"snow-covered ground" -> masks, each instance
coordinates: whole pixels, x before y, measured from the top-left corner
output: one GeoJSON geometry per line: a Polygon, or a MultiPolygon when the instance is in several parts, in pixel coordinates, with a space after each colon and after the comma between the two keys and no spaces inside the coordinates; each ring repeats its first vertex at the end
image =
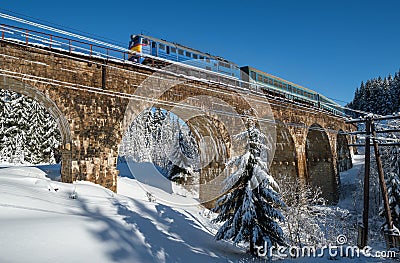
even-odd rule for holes
{"type": "Polygon", "coordinates": [[[44,172],[37,168],[27,167],[0,168],[0,262],[190,262],[227,262],[227,258],[234,260],[242,257],[242,251],[224,242],[216,242],[208,229],[212,229],[204,216],[199,215],[205,210],[200,206],[185,206],[185,203],[194,203],[190,198],[168,193],[150,186],[143,187],[135,179],[119,178],[118,187],[121,194],[116,194],[95,184],[84,182],[69,184],[52,181],[46,177],[44,172]],[[146,194],[147,190],[151,190],[157,200],[150,202],[146,194]],[[170,200],[172,204],[163,204],[161,199],[170,200]],[[77,199],[70,197],[76,194],[77,199]]]}
{"type": "MultiPolygon", "coordinates": [[[[0,169],[0,263],[17,262],[131,262],[137,263],[158,262],[260,262],[247,259],[243,249],[233,246],[227,242],[214,241],[215,227],[206,216],[206,210],[194,199],[178,194],[166,192],[154,186],[145,185],[131,178],[121,177],[118,181],[118,195],[100,186],[87,182],[77,182],[73,184],[66,184],[46,178],[46,172],[54,174],[54,170],[49,167],[12,167],[0,169]],[[150,192],[151,196],[146,195],[150,192]]],[[[340,262],[390,262],[390,259],[362,258],[339,258],[340,262]]],[[[294,259],[295,262],[316,262],[327,261],[327,257],[314,259],[306,258],[294,259]]],[[[353,174],[361,167],[357,164],[353,172],[349,172],[347,177],[342,179],[342,183],[351,183],[353,174]]]]}

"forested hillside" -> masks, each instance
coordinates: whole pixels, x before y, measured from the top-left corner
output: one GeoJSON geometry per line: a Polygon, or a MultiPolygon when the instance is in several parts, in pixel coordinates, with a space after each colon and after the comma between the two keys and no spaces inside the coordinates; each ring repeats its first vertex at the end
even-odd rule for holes
{"type": "MultiPolygon", "coordinates": [[[[394,75],[394,77],[390,75],[383,78],[379,77],[374,79],[371,79],[361,83],[360,87],[356,89],[354,99],[347,106],[352,109],[367,112],[371,112],[376,114],[385,115],[400,111],[400,71],[394,75]]],[[[363,114],[355,114],[358,116],[363,114]]]]}

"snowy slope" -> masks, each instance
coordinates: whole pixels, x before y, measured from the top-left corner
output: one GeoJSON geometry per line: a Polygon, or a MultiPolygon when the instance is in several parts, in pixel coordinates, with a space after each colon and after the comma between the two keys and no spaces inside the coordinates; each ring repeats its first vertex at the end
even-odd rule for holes
{"type": "MultiPolygon", "coordinates": [[[[178,196],[170,197],[183,207],[177,208],[159,201],[149,202],[144,189],[134,180],[122,177],[118,186],[126,196],[117,195],[106,189],[88,182],[80,182],[73,184],[66,184],[50,181],[40,169],[25,167],[0,169],[0,262],[190,262],[227,262],[226,258],[236,259],[240,257],[242,252],[226,243],[214,241],[213,235],[208,231],[201,219],[202,208],[198,206],[185,207],[186,198],[178,196]],[[77,199],[71,199],[70,194],[77,192],[77,199]]],[[[154,196],[167,198],[169,194],[158,189],[152,188],[154,196]]]]}
{"type": "MultiPolygon", "coordinates": [[[[233,246],[226,242],[218,242],[214,240],[215,227],[205,215],[205,210],[193,199],[176,194],[171,194],[153,186],[144,185],[133,179],[119,178],[118,185],[119,193],[115,194],[107,189],[88,182],[79,182],[72,184],[66,184],[50,180],[42,170],[32,167],[14,167],[0,169],[0,263],[27,262],[131,262],[135,263],[160,262],[260,262],[249,259],[242,249],[233,246]],[[151,192],[155,201],[149,201],[146,192],[151,192]],[[77,195],[76,199],[69,198],[77,195]]],[[[392,260],[363,258],[341,258],[339,262],[390,262],[392,260]]],[[[325,257],[316,259],[304,258],[291,260],[297,262],[332,262],[325,257]]],[[[287,262],[288,259],[277,262],[287,262]]]]}

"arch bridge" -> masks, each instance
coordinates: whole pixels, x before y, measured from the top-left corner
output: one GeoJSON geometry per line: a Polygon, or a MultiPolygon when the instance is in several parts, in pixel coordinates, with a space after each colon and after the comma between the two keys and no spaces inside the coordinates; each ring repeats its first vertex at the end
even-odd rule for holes
{"type": "Polygon", "coordinates": [[[232,120],[230,116],[214,113],[219,109],[228,108],[240,115],[257,113],[260,122],[273,127],[276,140],[274,157],[271,163],[271,171],[274,176],[290,175],[307,181],[322,188],[324,197],[333,202],[338,199],[339,172],[351,167],[351,152],[348,146],[351,138],[342,131],[354,130],[353,126],[345,123],[344,119],[319,110],[289,103],[285,101],[268,101],[258,93],[240,93],[235,89],[227,85],[165,72],[158,69],[135,64],[122,60],[107,59],[52,47],[35,46],[28,43],[14,42],[3,38],[0,42],[0,88],[14,91],[29,96],[45,106],[56,119],[62,136],[62,181],[87,180],[116,191],[118,172],[116,168],[119,145],[130,121],[144,109],[154,105],[172,111],[186,121],[198,140],[199,145],[207,146],[203,157],[204,163],[201,173],[200,200],[209,201],[220,194],[221,180],[213,180],[216,174],[225,169],[224,163],[230,156],[234,155],[232,134],[236,132],[235,127],[242,126],[242,117],[232,120]],[[183,102],[194,109],[190,115],[185,108],[180,108],[183,102]],[[196,114],[197,109],[202,109],[202,114],[196,114]],[[258,101],[258,106],[254,107],[254,101],[258,101]],[[219,105],[217,110],[212,110],[219,105]]]}

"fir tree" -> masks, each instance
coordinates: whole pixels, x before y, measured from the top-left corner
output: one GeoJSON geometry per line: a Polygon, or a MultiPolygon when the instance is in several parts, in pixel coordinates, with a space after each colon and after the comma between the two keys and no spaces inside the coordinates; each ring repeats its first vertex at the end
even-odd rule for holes
{"type": "Polygon", "coordinates": [[[31,116],[30,121],[33,123],[38,124],[36,125],[29,126],[27,132],[30,139],[27,143],[27,147],[31,153],[38,153],[40,154],[34,154],[28,155],[29,157],[28,162],[33,163],[33,164],[42,162],[43,158],[43,154],[42,149],[41,142],[43,131],[43,124],[44,126],[42,112],[38,104],[33,104],[35,105],[32,105],[30,110],[31,116]]]}
{"type": "Polygon", "coordinates": [[[13,92],[4,90],[0,90],[0,109],[1,113],[0,120],[0,161],[5,162],[28,162],[32,164],[43,163],[54,163],[57,148],[61,140],[57,125],[53,117],[47,112],[45,108],[35,101],[23,95],[13,92]]]}
{"type": "Polygon", "coordinates": [[[396,146],[392,146],[386,154],[386,163],[385,167],[388,172],[386,174],[386,182],[389,200],[389,204],[394,225],[400,230],[400,148],[396,146]]]}
{"type": "Polygon", "coordinates": [[[61,135],[58,131],[58,127],[51,114],[46,111],[41,110],[44,112],[42,121],[43,125],[42,124],[43,129],[40,129],[40,135],[42,139],[41,142],[41,150],[43,154],[42,157],[42,162],[47,163],[55,163],[59,157],[58,147],[59,147],[61,139],[61,135]]]}
{"type": "Polygon", "coordinates": [[[151,125],[150,127],[152,139],[152,161],[158,164],[162,164],[163,162],[164,152],[163,154],[164,149],[163,145],[162,136],[163,131],[162,130],[163,123],[166,117],[166,115],[165,111],[164,111],[159,108],[155,108],[152,112],[151,117],[151,125]]]}
{"type": "Polygon", "coordinates": [[[267,147],[266,143],[267,139],[265,135],[249,120],[247,130],[236,136],[241,139],[248,137],[248,149],[243,155],[232,158],[227,165],[238,169],[228,177],[224,182],[225,185],[222,191],[226,192],[217,202],[216,207],[212,210],[219,213],[214,222],[224,222],[216,234],[216,240],[232,240],[234,243],[245,242],[249,243],[250,249],[250,253],[254,255],[256,251],[256,246],[264,246],[265,242],[269,248],[270,246],[284,243],[282,230],[278,223],[279,220],[283,220],[283,216],[277,208],[284,205],[275,189],[278,189],[276,182],[269,173],[267,164],[264,158],[267,147]]]}
{"type": "MultiPolygon", "coordinates": [[[[400,111],[400,71],[395,73],[394,77],[390,76],[383,78],[379,77],[376,79],[367,80],[364,85],[364,82],[361,83],[360,87],[356,89],[353,101],[348,104],[347,106],[352,109],[384,115],[389,114],[400,111]]],[[[358,116],[353,113],[352,115],[358,116]]]]}
{"type": "Polygon", "coordinates": [[[152,108],[139,115],[132,123],[124,136],[119,152],[120,156],[126,156],[137,162],[153,162],[165,176],[175,181],[186,184],[192,182],[196,173],[196,161],[198,157],[197,145],[194,138],[186,124],[180,121],[176,115],[159,108],[152,108]]]}
{"type": "Polygon", "coordinates": [[[391,210],[391,214],[393,222],[396,228],[400,229],[400,178],[399,174],[394,173],[390,172],[386,181],[389,199],[389,205],[391,210]]]}
{"type": "Polygon", "coordinates": [[[394,78],[393,79],[390,83],[390,89],[392,93],[393,107],[392,111],[395,112],[400,112],[400,71],[396,73],[394,78]]]}
{"type": "Polygon", "coordinates": [[[28,126],[26,123],[26,114],[24,114],[24,107],[23,98],[20,94],[12,92],[5,91],[5,95],[3,99],[5,103],[4,107],[3,128],[3,133],[0,138],[2,147],[1,151],[2,161],[11,163],[15,162],[20,163],[20,160],[23,160],[22,156],[26,156],[24,149],[25,149],[26,135],[26,131],[28,126]]]}
{"type": "Polygon", "coordinates": [[[177,138],[174,140],[174,144],[169,155],[171,162],[171,166],[168,177],[172,180],[181,184],[186,184],[186,185],[194,183],[196,166],[198,162],[198,158],[199,154],[197,150],[197,145],[192,135],[191,134],[190,130],[186,132],[182,130],[179,130],[177,138]]]}
{"type": "Polygon", "coordinates": [[[151,127],[153,138],[156,142],[161,140],[162,127],[163,123],[163,122],[166,118],[166,113],[159,108],[155,108],[155,109],[152,115],[151,116],[151,127]]]}

